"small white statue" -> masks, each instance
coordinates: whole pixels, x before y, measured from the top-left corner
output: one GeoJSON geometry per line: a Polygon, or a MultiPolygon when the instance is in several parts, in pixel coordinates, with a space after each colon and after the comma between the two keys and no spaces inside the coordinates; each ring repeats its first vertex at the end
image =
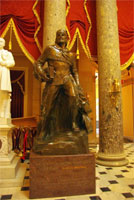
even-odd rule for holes
{"type": "Polygon", "coordinates": [[[4,49],[5,44],[5,40],[4,39],[0,37],[0,118],[11,118],[11,113],[10,109],[11,99],[10,99],[12,88],[11,88],[10,71],[10,67],[12,67],[16,64],[15,63],[12,53],[4,49]]]}

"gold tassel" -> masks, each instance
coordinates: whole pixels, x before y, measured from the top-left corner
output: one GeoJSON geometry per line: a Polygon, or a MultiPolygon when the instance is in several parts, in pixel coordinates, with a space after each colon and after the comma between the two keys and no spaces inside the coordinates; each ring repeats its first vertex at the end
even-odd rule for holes
{"type": "Polygon", "coordinates": [[[11,23],[10,30],[9,43],[9,50],[12,50],[12,25],[11,23]]]}
{"type": "Polygon", "coordinates": [[[80,55],[79,50],[79,42],[78,33],[77,36],[77,42],[76,40],[77,44],[76,57],[76,59],[79,59],[80,58],[79,53],[80,55]]]}

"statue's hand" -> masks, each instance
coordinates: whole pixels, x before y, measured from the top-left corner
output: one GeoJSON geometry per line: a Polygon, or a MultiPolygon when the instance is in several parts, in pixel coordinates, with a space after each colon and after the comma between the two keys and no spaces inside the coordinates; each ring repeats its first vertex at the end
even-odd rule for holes
{"type": "Polygon", "coordinates": [[[44,82],[48,82],[52,80],[50,77],[49,78],[45,72],[42,77],[41,75],[41,77],[44,82]]]}
{"type": "Polygon", "coordinates": [[[6,61],[2,61],[1,59],[0,64],[2,66],[6,66],[6,61]]]}
{"type": "Polygon", "coordinates": [[[43,78],[45,82],[50,82],[54,79],[50,77],[50,74],[48,68],[46,68],[45,70],[44,68],[42,75],[42,80],[43,78]]]}
{"type": "Polygon", "coordinates": [[[39,65],[38,68],[35,64],[34,66],[34,74],[35,78],[41,81],[42,82],[47,82],[51,81],[51,80],[48,73],[46,69],[44,71],[39,65]]]}
{"type": "Polygon", "coordinates": [[[42,82],[46,82],[50,81],[50,78],[46,76],[48,75],[44,74],[43,75],[35,72],[34,73],[35,78],[41,81],[42,82]]]}

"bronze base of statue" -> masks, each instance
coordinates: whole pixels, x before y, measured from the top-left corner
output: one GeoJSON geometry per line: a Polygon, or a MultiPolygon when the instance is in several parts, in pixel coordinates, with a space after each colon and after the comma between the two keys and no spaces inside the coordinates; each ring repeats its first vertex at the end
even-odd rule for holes
{"type": "Polygon", "coordinates": [[[50,136],[46,138],[43,141],[42,137],[41,140],[39,137],[35,138],[34,142],[33,151],[38,154],[43,155],[69,155],[80,154],[84,154],[89,153],[88,146],[88,136],[85,130],[81,131],[75,132],[68,131],[70,132],[63,132],[56,134],[58,133],[54,134],[57,136],[50,136]]]}
{"type": "Polygon", "coordinates": [[[67,155],[40,155],[35,153],[31,151],[30,156],[30,199],[34,198],[43,198],[68,196],[79,195],[87,194],[91,194],[95,193],[95,155],[90,153],[89,154],[67,155]]]}

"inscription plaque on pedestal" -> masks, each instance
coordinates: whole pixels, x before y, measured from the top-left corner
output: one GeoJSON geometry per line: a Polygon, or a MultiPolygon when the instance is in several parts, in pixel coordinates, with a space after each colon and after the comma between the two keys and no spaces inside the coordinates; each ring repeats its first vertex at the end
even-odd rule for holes
{"type": "Polygon", "coordinates": [[[90,154],[68,155],[61,155],[53,156],[39,155],[32,152],[31,151],[30,158],[30,198],[45,198],[50,197],[67,196],[78,195],[95,193],[95,158],[94,154],[90,154]]]}

